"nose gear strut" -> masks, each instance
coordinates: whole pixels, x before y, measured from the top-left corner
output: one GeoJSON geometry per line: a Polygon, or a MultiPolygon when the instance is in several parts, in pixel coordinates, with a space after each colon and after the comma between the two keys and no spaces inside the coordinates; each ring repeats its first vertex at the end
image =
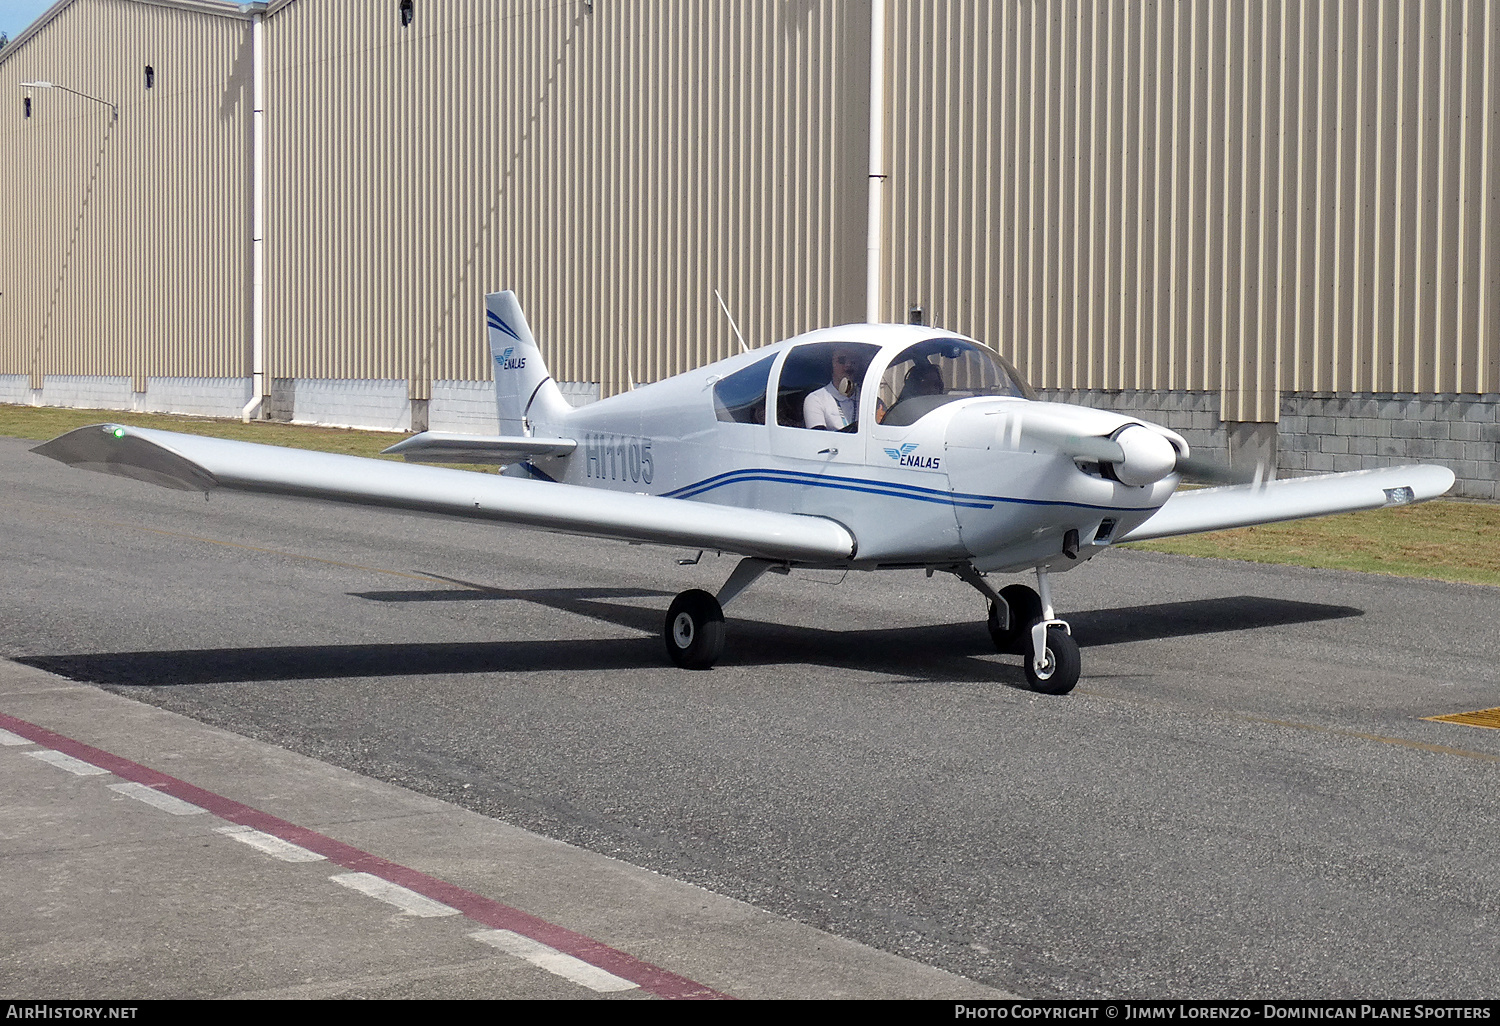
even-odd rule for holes
{"type": "Polygon", "coordinates": [[[1013,584],[997,592],[984,577],[969,564],[961,564],[947,569],[990,599],[989,629],[997,651],[1023,655],[1023,666],[1029,686],[1040,693],[1059,695],[1069,693],[1077,684],[1081,667],[1078,646],[1071,636],[1071,627],[1056,616],[1051,597],[1048,573],[1042,566],[1036,569],[1038,587],[1035,591],[1025,585],[1013,584]]]}

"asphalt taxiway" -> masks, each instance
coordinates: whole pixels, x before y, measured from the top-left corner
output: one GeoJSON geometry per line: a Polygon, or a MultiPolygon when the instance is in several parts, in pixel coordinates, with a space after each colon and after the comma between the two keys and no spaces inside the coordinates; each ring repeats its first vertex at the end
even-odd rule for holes
{"type": "MultiPolygon", "coordinates": [[[[692,673],[666,666],[658,630],[673,591],[721,584],[729,559],[677,567],[674,552],[374,511],[237,495],[194,496],[70,470],[0,439],[0,502],[6,558],[0,565],[0,654],[114,702],[284,750],[368,787],[389,786],[477,817],[487,829],[528,831],[835,937],[1003,991],[1038,997],[1497,997],[1500,732],[1426,719],[1500,705],[1500,591],[1489,588],[1128,552],[1109,553],[1053,582],[1057,604],[1083,646],[1083,681],[1070,697],[1028,693],[1017,660],[990,652],[977,596],[959,582],[910,573],[765,577],[730,607],[727,656],[712,672],[692,673]]],[[[420,845],[380,848],[376,830],[335,839],[515,908],[504,891],[423,860],[420,845]]],[[[600,943],[719,991],[743,985],[660,951],[674,942],[643,929],[646,942],[605,932],[600,943]]],[[[0,747],[0,758],[63,787],[90,781],[0,747]]],[[[387,977],[383,940],[372,940],[369,972],[352,963],[337,980],[387,977]]],[[[265,813],[332,835],[333,813],[303,817],[270,807],[265,813]]],[[[171,816],[105,786],[108,801],[139,815],[171,816]]],[[[259,808],[219,776],[189,782],[259,808]]],[[[262,854],[217,834],[207,838],[243,858],[262,854]]],[[[135,749],[117,754],[187,781],[135,749]]],[[[312,883],[351,901],[327,869],[312,883]]],[[[591,919],[557,924],[595,938],[591,919]]]]}

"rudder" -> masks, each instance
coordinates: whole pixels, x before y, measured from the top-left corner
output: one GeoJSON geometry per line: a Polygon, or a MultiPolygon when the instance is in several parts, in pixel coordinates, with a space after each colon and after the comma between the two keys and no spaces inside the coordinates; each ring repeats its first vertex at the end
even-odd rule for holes
{"type": "Polygon", "coordinates": [[[540,423],[554,424],[564,420],[571,408],[550,376],[539,348],[514,292],[508,290],[486,295],[486,333],[492,357],[492,370],[495,378],[497,410],[501,435],[530,435],[534,426],[540,423]]]}

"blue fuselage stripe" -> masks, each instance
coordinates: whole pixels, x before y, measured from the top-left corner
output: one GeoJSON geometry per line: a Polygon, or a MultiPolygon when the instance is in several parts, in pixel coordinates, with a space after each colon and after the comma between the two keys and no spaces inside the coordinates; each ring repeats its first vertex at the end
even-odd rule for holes
{"type": "Polygon", "coordinates": [[[1000,503],[1045,506],[1061,506],[1120,513],[1145,512],[1144,509],[1110,507],[1084,503],[951,492],[905,484],[864,479],[808,474],[803,472],[755,468],[728,472],[664,493],[664,497],[689,498],[729,485],[760,481],[816,487],[876,494],[925,502],[969,508],[989,509],[1000,503]]]}
{"type": "Polygon", "coordinates": [[[730,485],[758,481],[817,487],[882,495],[944,505],[957,505],[972,508],[993,508],[994,502],[960,501],[950,494],[936,492],[925,494],[896,485],[880,482],[841,478],[797,477],[774,471],[745,472],[695,484],[667,493],[665,497],[688,498],[730,485]]]}

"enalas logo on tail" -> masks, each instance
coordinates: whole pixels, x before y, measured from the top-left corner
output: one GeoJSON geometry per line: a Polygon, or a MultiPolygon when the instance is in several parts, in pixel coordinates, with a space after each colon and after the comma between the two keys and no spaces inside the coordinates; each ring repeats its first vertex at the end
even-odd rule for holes
{"type": "Polygon", "coordinates": [[[523,369],[526,364],[526,357],[511,358],[515,347],[508,347],[501,353],[495,354],[494,358],[498,369],[504,370],[512,370],[523,369]]]}
{"type": "Polygon", "coordinates": [[[941,470],[941,457],[920,456],[914,454],[919,445],[915,443],[906,443],[897,448],[884,447],[884,452],[901,466],[927,470],[941,470]]]}

